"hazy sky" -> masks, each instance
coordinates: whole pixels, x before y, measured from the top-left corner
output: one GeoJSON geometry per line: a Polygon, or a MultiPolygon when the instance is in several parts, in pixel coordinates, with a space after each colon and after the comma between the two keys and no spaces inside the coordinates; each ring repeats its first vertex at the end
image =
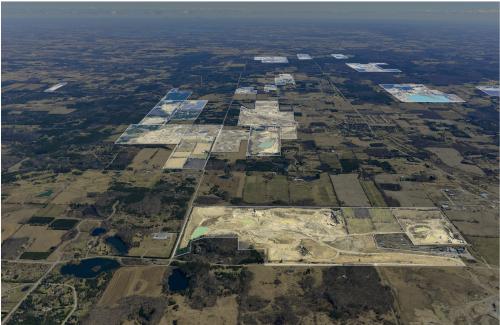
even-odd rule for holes
{"type": "Polygon", "coordinates": [[[240,17],[262,19],[284,18],[297,19],[341,19],[398,20],[402,19],[421,20],[435,20],[498,21],[499,9],[499,3],[491,2],[423,3],[411,3],[407,2],[397,3],[376,3],[372,2],[362,3],[285,3],[281,2],[267,3],[233,3],[229,2],[219,3],[110,3],[39,3],[8,3],[2,2],[2,18],[17,16],[66,16],[70,15],[87,16],[155,16],[175,18],[187,17],[192,18],[236,18],[240,17]]]}

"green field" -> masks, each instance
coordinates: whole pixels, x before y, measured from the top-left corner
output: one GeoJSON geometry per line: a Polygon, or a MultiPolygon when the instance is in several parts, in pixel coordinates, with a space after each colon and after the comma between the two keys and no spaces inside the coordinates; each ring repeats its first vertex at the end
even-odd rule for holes
{"type": "Polygon", "coordinates": [[[347,225],[347,229],[350,235],[351,234],[369,233],[374,231],[374,226],[372,222],[371,218],[355,218],[354,208],[343,208],[342,210],[347,225]]]}
{"type": "Polygon", "coordinates": [[[389,209],[377,209],[375,208],[370,210],[371,217],[376,230],[380,232],[397,232],[402,231],[397,221],[394,217],[389,209]]]}
{"type": "Polygon", "coordinates": [[[375,185],[373,181],[360,181],[360,183],[372,206],[375,207],[385,207],[387,206],[384,199],[382,195],[375,185]]]}
{"type": "Polygon", "coordinates": [[[305,205],[328,206],[338,206],[338,202],[332,187],[328,174],[321,174],[319,178],[311,181],[289,179],[285,176],[281,175],[272,175],[261,173],[254,173],[250,176],[246,176],[243,194],[243,199],[245,203],[254,204],[273,204],[305,205]]]}
{"type": "Polygon", "coordinates": [[[52,222],[55,219],[52,217],[48,217],[36,216],[32,216],[27,222],[28,224],[33,225],[46,225],[52,222]]]}
{"type": "Polygon", "coordinates": [[[482,257],[490,264],[498,266],[499,264],[499,238],[484,237],[474,236],[465,236],[466,241],[471,244],[473,248],[473,252],[477,252],[482,257]]]}
{"type": "Polygon", "coordinates": [[[21,259],[40,260],[45,259],[53,252],[50,251],[46,252],[25,252],[20,256],[20,260],[21,259]]]}
{"type": "Polygon", "coordinates": [[[289,199],[288,182],[286,176],[278,175],[273,175],[268,177],[263,174],[254,174],[245,178],[245,184],[243,194],[243,199],[245,203],[254,204],[267,204],[274,203],[289,204],[289,199]]]}
{"type": "Polygon", "coordinates": [[[374,230],[374,226],[372,222],[369,218],[362,219],[352,218],[346,218],[347,227],[349,234],[353,234],[372,233],[374,230]]]}
{"type": "Polygon", "coordinates": [[[49,228],[56,230],[68,230],[73,228],[79,221],[80,220],[74,219],[55,219],[49,226],[49,228]]]}
{"type": "Polygon", "coordinates": [[[336,197],[330,180],[328,174],[321,174],[319,179],[312,181],[290,181],[289,185],[290,187],[290,195],[291,205],[305,205],[328,206],[338,206],[338,202],[336,197]]]}

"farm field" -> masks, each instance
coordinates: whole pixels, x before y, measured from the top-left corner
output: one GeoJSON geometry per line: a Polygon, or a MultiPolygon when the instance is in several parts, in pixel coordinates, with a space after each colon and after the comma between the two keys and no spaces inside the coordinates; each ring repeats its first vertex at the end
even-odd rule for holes
{"type": "Polygon", "coordinates": [[[130,296],[159,297],[162,291],[162,282],[166,268],[162,266],[147,266],[143,267],[137,266],[136,267],[120,268],[114,275],[98,303],[104,306],[111,307],[117,304],[120,300],[130,296]]]}
{"type": "Polygon", "coordinates": [[[362,187],[358,180],[358,174],[341,174],[339,175],[333,175],[331,176],[335,192],[343,206],[358,206],[365,207],[370,206],[370,203],[364,192],[362,187]]]}

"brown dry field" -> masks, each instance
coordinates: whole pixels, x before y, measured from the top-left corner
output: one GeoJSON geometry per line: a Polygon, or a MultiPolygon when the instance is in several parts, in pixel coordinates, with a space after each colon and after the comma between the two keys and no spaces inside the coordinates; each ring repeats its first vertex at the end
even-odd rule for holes
{"type": "Polygon", "coordinates": [[[498,210],[487,207],[471,207],[463,209],[459,207],[445,211],[446,215],[453,223],[464,235],[498,237],[499,233],[498,234],[499,221],[498,210]]]}
{"type": "Polygon", "coordinates": [[[62,174],[57,175],[50,173],[45,174],[28,179],[19,180],[11,184],[2,186],[2,194],[8,197],[1,203],[36,204],[42,204],[47,202],[56,196],[60,192],[63,190],[68,183],[69,179],[68,175],[62,174]]]}
{"type": "Polygon", "coordinates": [[[426,149],[437,155],[446,165],[457,168],[465,172],[477,175],[485,175],[481,169],[474,165],[465,164],[461,163],[463,159],[462,155],[455,149],[451,148],[440,148],[430,147],[426,149]]]}
{"type": "Polygon", "coordinates": [[[50,230],[43,226],[38,226],[24,225],[12,236],[15,238],[30,237],[33,241],[26,251],[33,252],[44,252],[48,251],[51,247],[56,246],[61,242],[61,237],[68,231],[64,230],[50,230]]]}
{"type": "Polygon", "coordinates": [[[76,179],[72,180],[64,190],[51,201],[52,204],[68,204],[76,202],[81,203],[92,203],[93,199],[89,198],[87,195],[92,192],[97,192],[101,193],[107,191],[111,178],[110,174],[106,174],[96,171],[89,170],[84,172],[83,174],[76,177],[76,179]]]}
{"type": "Polygon", "coordinates": [[[144,148],[135,156],[129,166],[127,166],[135,170],[143,170],[158,169],[163,167],[165,163],[168,159],[172,151],[166,148],[144,148]]]}
{"type": "Polygon", "coordinates": [[[14,204],[2,203],[1,209],[1,213],[2,225],[4,222],[11,223],[23,223],[27,221],[31,217],[40,209],[41,205],[35,204],[36,205],[26,204],[14,204]]]}
{"type": "Polygon", "coordinates": [[[67,215],[66,213],[69,206],[68,205],[60,204],[52,204],[50,203],[43,207],[38,210],[35,214],[37,216],[56,217],[54,218],[61,217],[66,217],[67,215]]]}
{"type": "Polygon", "coordinates": [[[165,272],[168,268],[164,266],[139,266],[137,267],[122,267],[115,272],[111,281],[104,292],[99,302],[99,306],[106,306],[110,307],[118,305],[120,299],[127,297],[136,295],[148,297],[158,297],[161,295],[165,272]]]}
{"type": "Polygon", "coordinates": [[[199,189],[198,196],[203,195],[209,195],[210,188],[214,186],[218,186],[220,190],[227,192],[231,198],[238,197],[242,198],[245,179],[245,174],[242,172],[231,172],[231,176],[228,178],[221,178],[220,176],[224,176],[223,172],[211,171],[206,171],[203,180],[203,182],[199,189]]]}
{"type": "MultiPolygon", "coordinates": [[[[301,278],[301,274],[296,272],[288,274],[287,269],[282,267],[264,267],[257,265],[249,265],[248,268],[253,274],[253,278],[250,286],[249,295],[261,296],[267,299],[272,299],[276,297],[287,295],[287,292],[299,292],[302,290],[298,282],[301,278]],[[277,286],[275,284],[276,279],[280,280],[281,285],[277,286]]],[[[322,272],[312,272],[312,275],[320,284],[322,280],[322,272]]],[[[303,268],[307,268],[305,265],[303,268]]],[[[319,271],[321,268],[317,268],[319,271]]]]}
{"type": "Polygon", "coordinates": [[[219,297],[215,306],[211,307],[206,307],[200,310],[190,308],[184,297],[179,295],[172,295],[178,305],[178,309],[176,310],[170,306],[167,309],[159,324],[163,325],[172,324],[173,320],[177,320],[176,324],[181,325],[203,325],[207,324],[228,325],[237,324],[238,310],[237,298],[236,295],[231,295],[224,297],[219,297]]]}
{"type": "Polygon", "coordinates": [[[22,225],[17,223],[12,223],[2,222],[1,229],[1,236],[2,242],[14,234],[22,225]]]}
{"type": "Polygon", "coordinates": [[[187,161],[187,157],[172,157],[164,164],[163,169],[182,169],[187,161]]]}
{"type": "Polygon", "coordinates": [[[397,304],[402,323],[407,324],[498,324],[498,320],[488,315],[492,308],[492,303],[498,303],[498,291],[494,289],[498,282],[498,273],[494,270],[487,270],[460,268],[399,268],[379,267],[378,270],[385,282],[391,285],[394,294],[397,299],[397,304]]]}
{"type": "Polygon", "coordinates": [[[390,191],[386,190],[385,193],[389,196],[394,198],[398,200],[401,206],[406,207],[431,207],[435,205],[428,197],[426,184],[421,184],[413,182],[400,182],[401,187],[402,187],[400,191],[390,191]]]}
{"type": "Polygon", "coordinates": [[[153,239],[152,237],[148,236],[141,240],[139,247],[134,247],[129,250],[128,255],[131,256],[144,256],[165,257],[169,257],[174,246],[177,236],[178,235],[174,234],[166,240],[153,239]]]}

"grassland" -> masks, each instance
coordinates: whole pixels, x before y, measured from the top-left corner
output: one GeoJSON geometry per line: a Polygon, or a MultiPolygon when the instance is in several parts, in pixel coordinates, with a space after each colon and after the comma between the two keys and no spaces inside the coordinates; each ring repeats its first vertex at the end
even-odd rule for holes
{"type": "Polygon", "coordinates": [[[243,201],[252,204],[278,203],[282,202],[284,203],[289,202],[288,182],[286,176],[278,175],[272,175],[258,174],[245,177],[245,185],[243,193],[243,201]]]}
{"type": "Polygon", "coordinates": [[[370,206],[370,203],[364,192],[362,187],[358,180],[358,174],[340,174],[338,175],[331,175],[333,185],[335,189],[335,192],[339,198],[339,200],[343,206],[358,206],[365,207],[370,206]]]}
{"type": "Polygon", "coordinates": [[[360,183],[367,197],[370,202],[371,206],[376,207],[385,207],[387,206],[383,197],[379,190],[377,188],[373,181],[360,181],[360,183]]]}
{"type": "Polygon", "coordinates": [[[166,267],[160,266],[149,266],[139,267],[130,267],[120,268],[114,275],[99,301],[99,304],[104,307],[112,307],[118,304],[121,300],[131,296],[159,297],[162,292],[163,283],[166,267]]]}
{"type": "Polygon", "coordinates": [[[266,205],[266,204],[289,205],[304,205],[327,206],[338,206],[337,200],[330,181],[327,174],[320,174],[319,178],[313,180],[291,179],[282,175],[275,175],[264,173],[251,173],[253,174],[245,177],[245,184],[243,192],[243,203],[266,205]]]}

